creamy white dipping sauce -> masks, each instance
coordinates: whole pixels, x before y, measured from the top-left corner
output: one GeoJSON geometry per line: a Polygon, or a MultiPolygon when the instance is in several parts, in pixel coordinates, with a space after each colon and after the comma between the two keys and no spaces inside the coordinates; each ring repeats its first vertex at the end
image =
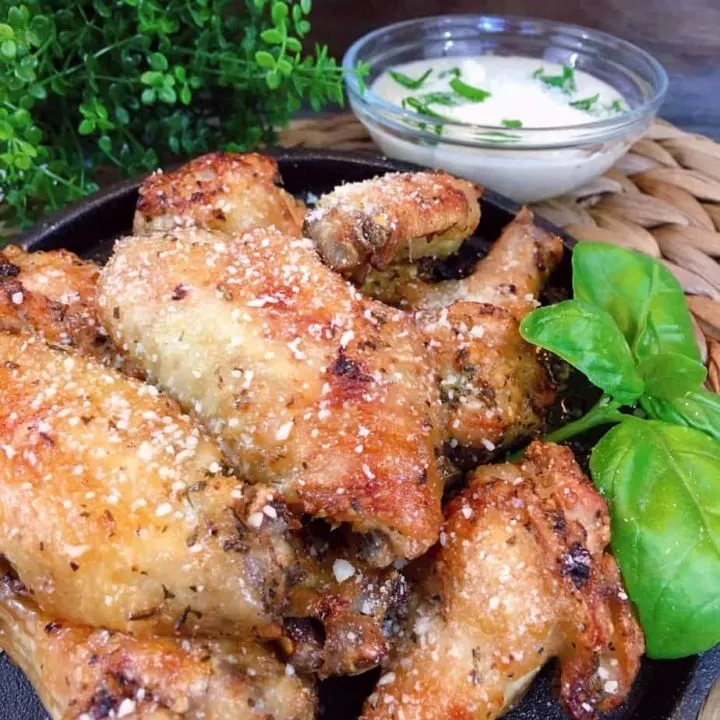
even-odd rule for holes
{"type": "Polygon", "coordinates": [[[478,57],[451,57],[421,60],[401,65],[383,73],[372,85],[371,89],[374,94],[394,104],[414,110],[424,106],[450,120],[510,130],[514,127],[531,128],[564,127],[588,123],[616,115],[626,107],[623,97],[608,84],[584,72],[534,58],[519,57],[482,56],[478,57]],[[416,90],[402,83],[406,78],[418,82],[424,77],[416,90]],[[463,91],[476,99],[462,95],[463,91]]]}
{"type": "Polygon", "coordinates": [[[371,92],[388,102],[431,117],[405,121],[407,132],[391,131],[363,113],[359,114],[375,141],[387,155],[426,166],[441,168],[494,189],[522,203],[539,201],[568,193],[603,173],[625,152],[637,136],[617,136],[605,142],[580,143],[572,148],[566,127],[577,126],[620,115],[628,109],[626,101],[612,86],[584,72],[540,59],[524,57],[504,57],[488,55],[477,57],[449,57],[426,59],[396,66],[382,73],[371,85],[371,92]],[[543,129],[539,144],[556,143],[554,148],[531,148],[534,140],[522,135],[523,130],[543,129]],[[470,123],[481,127],[472,129],[449,126],[445,121],[470,123]],[[413,137],[419,127],[434,135],[434,139],[413,137]]]}

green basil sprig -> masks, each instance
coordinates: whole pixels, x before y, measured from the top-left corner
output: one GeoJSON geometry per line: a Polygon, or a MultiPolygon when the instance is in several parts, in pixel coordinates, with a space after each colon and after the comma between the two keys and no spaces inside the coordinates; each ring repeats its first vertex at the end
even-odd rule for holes
{"type": "Polygon", "coordinates": [[[550,434],[546,439],[561,442],[600,425],[615,425],[592,450],[590,465],[593,480],[609,502],[613,531],[612,546],[645,631],[648,655],[658,658],[681,657],[706,650],[720,641],[720,398],[702,388],[706,375],[681,287],[666,267],[648,257],[605,244],[581,243],[572,253],[574,299],[536,310],[521,322],[521,333],[527,341],[551,351],[585,374],[604,393],[596,405],[583,417],[550,434]]]}
{"type": "Polygon", "coordinates": [[[638,362],[637,371],[644,380],[645,386],[645,397],[671,399],[680,398],[700,387],[705,380],[707,375],[705,367],[699,362],[683,355],[676,353],[660,353],[655,355],[649,355],[643,358],[638,362]]]}
{"type": "Polygon", "coordinates": [[[637,359],[660,352],[675,352],[699,361],[700,354],[681,286],[667,268],[651,258],[610,245],[595,243],[582,243],[575,248],[572,258],[574,297],[591,303],[606,310],[615,320],[637,359]]]}
{"type": "Polygon", "coordinates": [[[522,324],[522,335],[534,344],[549,350],[585,374],[591,382],[619,402],[625,404],[634,402],[643,394],[645,387],[643,380],[637,370],[629,347],[619,328],[608,312],[590,303],[580,300],[569,300],[536,310],[529,315],[522,324]]]}
{"type": "Polygon", "coordinates": [[[622,570],[628,592],[637,605],[649,656],[659,658],[681,657],[707,649],[720,641],[720,497],[718,443],[700,432],[658,421],[644,421],[630,417],[605,435],[594,449],[591,458],[591,472],[595,483],[608,500],[611,512],[613,550],[622,570]]]}
{"type": "Polygon", "coordinates": [[[702,388],[682,396],[669,399],[658,397],[649,397],[641,398],[640,404],[643,409],[650,417],[679,425],[695,428],[720,441],[720,394],[708,391],[702,388]]]}

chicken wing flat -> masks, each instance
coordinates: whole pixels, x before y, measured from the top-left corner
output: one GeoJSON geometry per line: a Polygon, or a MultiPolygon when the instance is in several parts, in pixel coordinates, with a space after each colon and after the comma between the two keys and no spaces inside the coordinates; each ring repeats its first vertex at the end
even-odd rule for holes
{"type": "Polygon", "coordinates": [[[445,720],[453,718],[492,720],[502,714],[520,695],[543,664],[554,656],[561,661],[560,697],[570,718],[587,720],[618,705],[626,695],[638,669],[644,641],[622,585],[615,561],[609,553],[609,520],[606,504],[583,474],[568,448],[534,442],[521,463],[479,467],[467,489],[449,503],[439,548],[429,557],[410,618],[408,630],[366,707],[363,720],[445,720]]]}
{"type": "Polygon", "coordinates": [[[536,350],[522,339],[517,320],[507,311],[492,304],[460,301],[440,310],[418,311],[415,318],[426,339],[438,372],[446,441],[452,447],[459,446],[480,450],[484,454],[494,451],[496,447],[509,445],[518,439],[530,435],[542,426],[546,410],[556,399],[555,389],[544,366],[539,362],[536,350]]]}
{"type": "Polygon", "coordinates": [[[99,319],[95,299],[99,268],[95,263],[83,260],[69,251],[61,250],[29,253],[16,246],[10,245],[0,251],[0,331],[30,331],[51,344],[63,347],[71,347],[86,355],[95,357],[109,366],[122,366],[125,371],[134,374],[137,370],[124,361],[112,344],[99,319]]]}
{"type": "Polygon", "coordinates": [[[553,385],[534,348],[521,339],[518,322],[539,304],[538,297],[550,274],[563,257],[562,239],[534,225],[532,213],[524,208],[506,228],[487,255],[467,278],[434,283],[421,279],[418,265],[406,264],[370,272],[362,287],[363,293],[406,309],[414,314],[415,321],[425,338],[438,367],[448,443],[491,452],[496,446],[508,444],[541,428],[546,410],[555,400],[553,385]]]}
{"type": "Polygon", "coordinates": [[[148,637],[141,640],[125,634],[57,621],[39,610],[18,580],[7,572],[0,582],[0,644],[27,675],[53,720],[94,720],[100,718],[126,718],[130,720],[285,720],[311,720],[316,717],[317,704],[313,686],[293,673],[259,645],[230,640],[209,640],[148,637]]]}
{"type": "Polygon", "coordinates": [[[374,533],[390,551],[378,553],[378,563],[388,563],[395,557],[417,557],[435,542],[441,521],[440,500],[442,485],[435,456],[438,400],[434,371],[427,363],[422,339],[407,314],[367,299],[321,262],[309,240],[292,238],[273,229],[258,230],[243,236],[224,236],[194,229],[179,229],[171,233],[126,238],[119,242],[101,277],[99,304],[114,337],[185,409],[192,409],[223,442],[231,458],[249,479],[279,489],[286,502],[302,512],[337,523],[350,523],[359,533],[374,533]]]}
{"type": "Polygon", "coordinates": [[[273,226],[286,234],[300,237],[305,211],[304,205],[279,186],[281,180],[276,159],[257,154],[211,153],[194,159],[173,172],[158,172],[149,176],[142,184],[134,222],[134,232],[138,234],[181,227],[194,226],[229,232],[244,232],[260,227],[273,226]]]}
{"type": "Polygon", "coordinates": [[[320,198],[316,208],[309,212],[305,220],[304,234],[314,241],[325,263],[331,268],[348,276],[354,276],[369,266],[381,268],[391,263],[427,256],[444,257],[456,251],[464,239],[474,232],[480,220],[479,189],[471,183],[442,172],[420,172],[416,173],[392,173],[367,181],[342,185],[320,198]]]}
{"type": "Polygon", "coordinates": [[[151,388],[77,354],[52,349],[32,336],[0,333],[0,548],[44,611],[56,617],[140,634],[206,631],[245,636],[275,634],[287,596],[286,586],[293,567],[293,552],[285,534],[285,512],[269,490],[248,486],[230,473],[216,444],[170,400],[151,388]]]}

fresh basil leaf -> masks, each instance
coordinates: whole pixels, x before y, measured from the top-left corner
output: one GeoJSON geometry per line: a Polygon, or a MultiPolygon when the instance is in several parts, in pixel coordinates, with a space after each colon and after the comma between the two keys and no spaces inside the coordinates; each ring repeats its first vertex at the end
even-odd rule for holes
{"type": "Polygon", "coordinates": [[[588,111],[596,104],[599,98],[599,93],[592,96],[582,99],[575,101],[569,102],[570,106],[581,110],[588,111]]]}
{"type": "Polygon", "coordinates": [[[420,88],[431,74],[433,70],[430,68],[418,78],[415,79],[401,72],[390,70],[389,73],[392,78],[399,84],[411,90],[415,90],[420,88]]]}
{"type": "Polygon", "coordinates": [[[523,319],[520,328],[521,335],[527,341],[548,350],[557,355],[586,375],[592,383],[623,404],[631,404],[644,392],[644,383],[637,371],[628,345],[611,316],[603,310],[591,304],[578,300],[569,300],[535,310],[523,319]]]}
{"type": "Polygon", "coordinates": [[[641,406],[649,416],[655,419],[697,429],[703,432],[716,440],[720,441],[720,395],[701,388],[684,396],[670,399],[665,399],[658,397],[641,397],[641,406]]]}
{"type": "Polygon", "coordinates": [[[520,120],[508,119],[502,119],[502,126],[509,128],[521,128],[524,126],[520,120]]]}
{"type": "Polygon", "coordinates": [[[624,111],[624,109],[622,105],[620,100],[616,99],[609,105],[608,110],[620,113],[624,111]]]}
{"type": "Polygon", "coordinates": [[[567,65],[563,65],[562,73],[558,75],[548,75],[544,73],[544,68],[538,68],[533,74],[533,78],[538,79],[550,87],[556,87],[560,89],[566,94],[570,94],[576,91],[576,85],[574,73],[574,69],[567,65]]]}
{"type": "Polygon", "coordinates": [[[659,353],[678,353],[700,362],[700,355],[690,316],[681,286],[669,270],[653,258],[607,244],[584,242],[576,246],[572,254],[574,298],[594,304],[607,311],[619,326],[637,360],[659,353]]]}
{"type": "Polygon", "coordinates": [[[645,384],[645,392],[649,395],[659,398],[674,398],[681,397],[692,391],[697,390],[704,382],[707,376],[706,368],[702,363],[676,353],[661,353],[645,357],[637,364],[637,369],[645,384]]]}
{"type": "Polygon", "coordinates": [[[702,432],[661,422],[629,418],[608,432],[593,450],[590,465],[593,480],[609,502],[612,524],[612,549],[622,572],[629,595],[637,607],[645,635],[648,656],[656,658],[677,658],[704,651],[720,642],[720,445],[702,432]]]}
{"type": "Polygon", "coordinates": [[[449,84],[453,91],[462,97],[473,102],[481,102],[491,96],[492,94],[482,89],[466,83],[459,79],[459,77],[454,77],[449,84]]]}

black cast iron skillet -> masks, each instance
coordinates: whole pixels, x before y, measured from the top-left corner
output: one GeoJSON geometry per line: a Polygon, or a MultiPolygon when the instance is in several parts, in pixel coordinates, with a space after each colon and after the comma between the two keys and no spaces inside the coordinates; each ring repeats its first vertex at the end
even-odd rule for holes
{"type": "MultiPolygon", "coordinates": [[[[29,250],[69,249],[83,256],[103,260],[107,257],[116,238],[129,232],[141,178],[123,182],[84,200],[41,222],[17,241],[29,250]]],[[[720,647],[703,655],[672,661],[643,661],[639,676],[629,697],[623,706],[607,717],[615,720],[694,720],[711,685],[720,674],[720,647]]],[[[319,151],[277,151],[277,156],[286,189],[304,198],[309,193],[320,195],[340,183],[364,180],[385,172],[418,169],[413,166],[370,155],[319,151]]],[[[27,681],[5,656],[0,656],[0,720],[46,720],[47,716],[27,681]]],[[[377,677],[377,671],[355,678],[337,678],[324,682],[321,688],[322,720],[354,720],[359,714],[363,699],[370,691],[377,677]]],[[[563,720],[564,716],[553,693],[554,669],[551,665],[543,671],[520,706],[506,716],[510,720],[563,720]]],[[[480,253],[497,237],[520,207],[501,195],[487,191],[482,199],[482,218],[474,246],[480,253]]],[[[559,273],[559,282],[569,292],[568,264],[559,273]]],[[[574,240],[549,224],[538,221],[563,236],[569,250],[574,244],[574,240]]]]}

